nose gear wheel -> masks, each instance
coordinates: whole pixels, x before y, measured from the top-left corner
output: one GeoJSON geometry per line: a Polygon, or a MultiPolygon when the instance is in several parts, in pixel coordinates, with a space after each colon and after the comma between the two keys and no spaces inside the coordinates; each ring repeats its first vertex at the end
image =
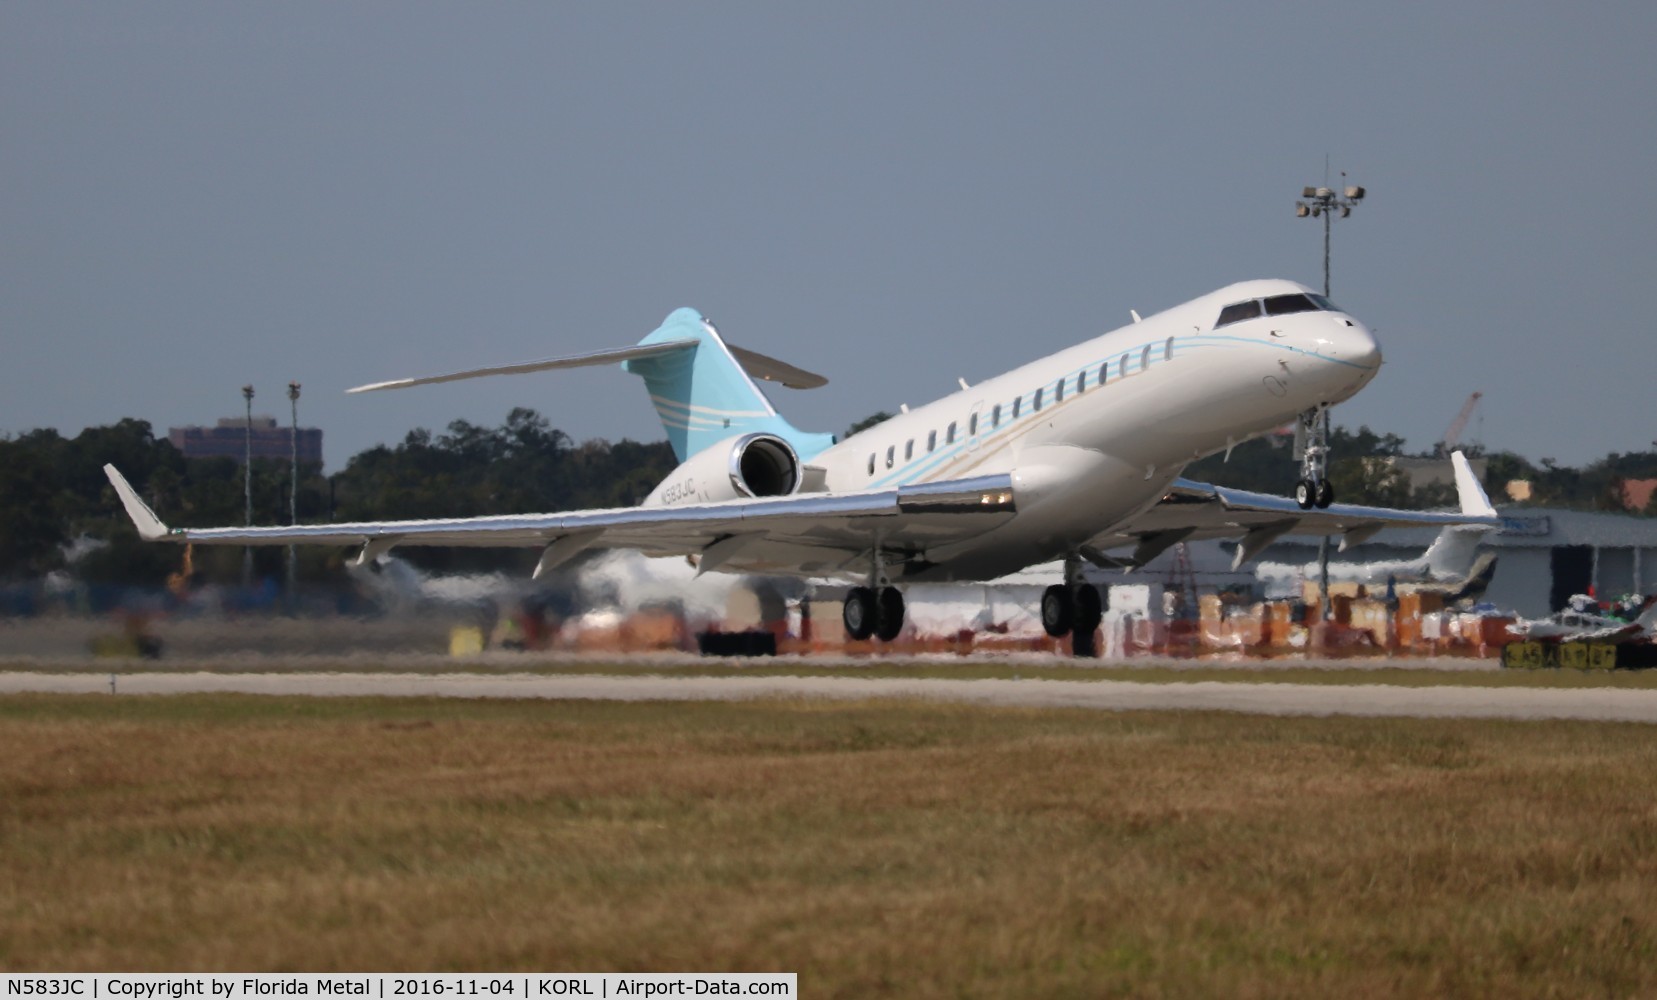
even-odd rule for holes
{"type": "Polygon", "coordinates": [[[1296,456],[1301,462],[1301,477],[1294,488],[1294,497],[1298,506],[1304,510],[1329,507],[1334,502],[1334,490],[1327,477],[1328,440],[1329,426],[1328,407],[1320,406],[1302,412],[1298,417],[1295,440],[1296,456]]]}

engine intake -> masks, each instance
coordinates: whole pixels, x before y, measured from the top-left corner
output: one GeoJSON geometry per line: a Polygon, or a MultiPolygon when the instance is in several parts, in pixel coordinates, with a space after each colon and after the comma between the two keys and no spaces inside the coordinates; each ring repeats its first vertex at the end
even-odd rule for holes
{"type": "Polygon", "coordinates": [[[722,441],[692,456],[669,475],[643,502],[647,507],[790,495],[798,491],[803,479],[802,465],[794,448],[784,439],[769,433],[751,433],[722,441]]]}

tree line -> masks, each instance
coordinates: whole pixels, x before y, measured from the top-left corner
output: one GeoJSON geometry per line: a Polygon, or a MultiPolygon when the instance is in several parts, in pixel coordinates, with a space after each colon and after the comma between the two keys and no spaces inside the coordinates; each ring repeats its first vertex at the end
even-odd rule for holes
{"type": "MultiPolygon", "coordinates": [[[[186,458],[146,421],[129,418],[109,426],[89,428],[70,439],[48,428],[0,439],[0,579],[23,580],[66,569],[85,582],[154,585],[180,569],[181,551],[178,546],[141,543],[101,468],[112,462],[165,522],[182,527],[241,525],[246,511],[243,466],[232,458],[186,458]]],[[[578,444],[532,409],[514,408],[498,428],[454,420],[442,434],[416,428],[395,445],[379,445],[354,455],[340,472],[325,477],[317,463],[300,465],[295,506],[299,523],[520,514],[595,507],[633,506],[677,464],[667,443],[595,440],[578,444]]],[[[289,461],[256,458],[251,467],[253,524],[288,524],[293,478],[289,461]]],[[[484,550],[423,548],[405,550],[408,559],[432,570],[503,568],[521,560],[525,554],[484,550]]],[[[193,570],[211,583],[241,581],[242,548],[214,547],[195,551],[193,570]]],[[[338,577],[351,553],[329,547],[300,547],[299,576],[311,581],[338,577]]],[[[254,548],[256,574],[279,577],[286,551],[280,547],[254,548]]]]}
{"type": "MultiPolygon", "coordinates": [[[[114,463],[164,521],[180,527],[239,525],[246,516],[242,467],[232,458],[187,459],[145,421],[129,418],[67,438],[48,428],[0,438],[0,580],[30,580],[61,569],[88,583],[156,585],[181,567],[178,547],[141,543],[101,469],[114,463]]],[[[416,428],[395,445],[379,445],[354,455],[340,472],[325,477],[317,465],[300,465],[296,508],[299,523],[518,514],[635,505],[677,464],[667,443],[589,441],[578,444],[533,409],[513,408],[497,428],[456,420],[441,433],[416,428]]],[[[1509,479],[1530,480],[1533,505],[1621,511],[1621,485],[1625,479],[1657,478],[1657,453],[1612,454],[1581,469],[1533,463],[1510,452],[1489,453],[1485,487],[1498,503],[1509,479]]],[[[1454,488],[1445,484],[1412,491],[1407,477],[1385,460],[1408,456],[1405,440],[1395,435],[1335,427],[1331,435],[1331,477],[1340,501],[1401,507],[1453,505],[1454,488]]],[[[1228,460],[1218,454],[1193,464],[1184,473],[1191,479],[1285,495],[1299,473],[1287,440],[1269,435],[1237,445],[1228,460]]],[[[537,553],[478,549],[410,548],[398,554],[430,570],[522,569],[526,574],[537,553]]],[[[258,459],[252,465],[253,523],[287,524],[292,473],[286,461],[258,459]]],[[[299,574],[307,582],[338,578],[353,553],[329,547],[300,547],[299,574]]],[[[242,549],[227,547],[197,551],[192,568],[209,581],[231,583],[241,580],[242,549]]],[[[280,576],[284,550],[255,548],[257,575],[280,576]]],[[[847,435],[888,417],[878,412],[848,428],[847,435]]]]}

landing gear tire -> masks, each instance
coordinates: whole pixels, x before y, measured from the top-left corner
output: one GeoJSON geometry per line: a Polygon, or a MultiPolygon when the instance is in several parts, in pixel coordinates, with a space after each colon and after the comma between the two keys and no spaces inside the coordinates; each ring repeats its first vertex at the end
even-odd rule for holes
{"type": "Polygon", "coordinates": [[[1296,482],[1294,492],[1294,500],[1302,510],[1309,510],[1315,505],[1316,493],[1316,488],[1311,480],[1303,478],[1296,482]]]}
{"type": "Polygon", "coordinates": [[[1079,634],[1085,632],[1090,635],[1098,627],[1102,620],[1103,610],[1102,601],[1097,587],[1089,584],[1085,584],[1077,588],[1074,600],[1074,613],[1073,630],[1079,634]]]}
{"type": "Polygon", "coordinates": [[[1041,615],[1044,628],[1048,635],[1055,638],[1063,637],[1071,631],[1074,618],[1075,609],[1069,587],[1062,585],[1052,585],[1044,592],[1041,603],[1041,615]]]}
{"type": "Polygon", "coordinates": [[[882,587],[878,593],[876,635],[880,640],[889,642],[897,638],[903,628],[905,612],[904,600],[900,591],[895,587],[882,587]]]}
{"type": "Polygon", "coordinates": [[[1082,584],[1076,588],[1074,595],[1074,616],[1072,636],[1072,655],[1079,658],[1093,658],[1098,655],[1094,633],[1102,620],[1103,609],[1099,591],[1094,585],[1082,584]]]}
{"type": "Polygon", "coordinates": [[[874,591],[867,587],[853,587],[847,593],[843,609],[843,621],[848,637],[856,641],[868,639],[875,631],[877,619],[876,597],[874,591]]]}
{"type": "Polygon", "coordinates": [[[1324,509],[1328,508],[1334,501],[1334,492],[1332,484],[1327,480],[1323,480],[1317,483],[1314,493],[1314,503],[1317,508],[1324,509]]]}

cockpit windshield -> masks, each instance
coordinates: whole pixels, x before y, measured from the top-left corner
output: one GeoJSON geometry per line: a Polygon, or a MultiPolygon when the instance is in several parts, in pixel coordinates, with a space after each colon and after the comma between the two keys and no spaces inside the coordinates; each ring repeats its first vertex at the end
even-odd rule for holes
{"type": "Polygon", "coordinates": [[[1221,327],[1238,322],[1259,317],[1262,313],[1260,302],[1256,299],[1230,304],[1222,310],[1215,324],[1215,328],[1221,327]]]}
{"type": "Polygon", "coordinates": [[[1314,311],[1341,311],[1326,297],[1316,294],[1298,292],[1268,297],[1263,300],[1252,299],[1231,304],[1222,309],[1215,323],[1215,329],[1235,323],[1263,316],[1275,316],[1314,311]]]}
{"type": "Polygon", "coordinates": [[[1264,300],[1265,309],[1268,316],[1274,316],[1313,311],[1318,311],[1319,307],[1308,294],[1294,293],[1269,297],[1264,300]]]}

